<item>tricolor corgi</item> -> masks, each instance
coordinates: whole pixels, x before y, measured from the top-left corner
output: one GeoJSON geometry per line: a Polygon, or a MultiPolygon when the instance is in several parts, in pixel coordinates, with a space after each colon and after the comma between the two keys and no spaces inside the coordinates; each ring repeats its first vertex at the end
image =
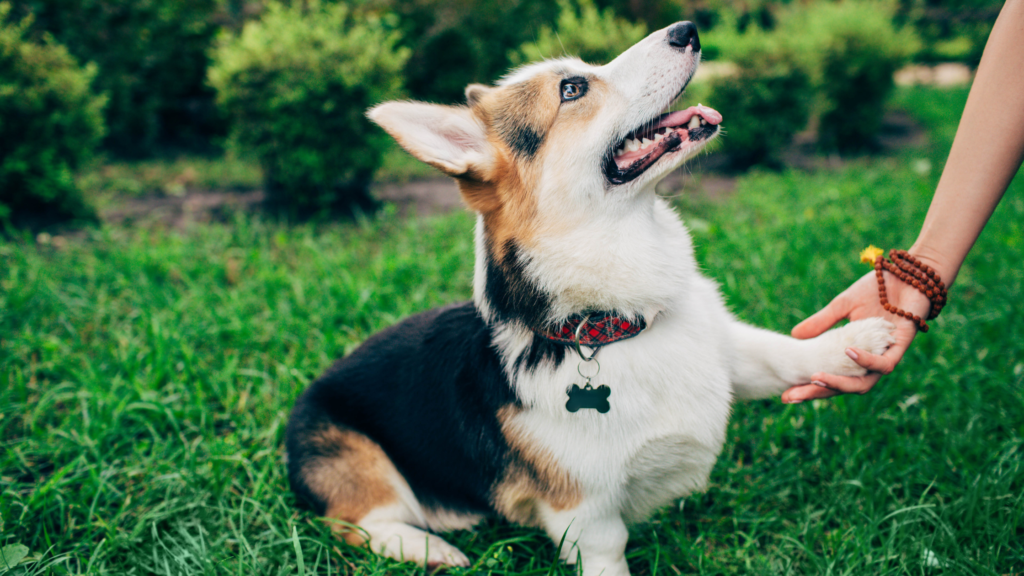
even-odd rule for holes
{"type": "Polygon", "coordinates": [[[650,35],[601,68],[568,57],[517,68],[494,87],[469,85],[464,107],[404,101],[383,103],[367,113],[411,154],[456,179],[464,201],[476,214],[474,300],[418,314],[373,336],[316,380],[297,402],[287,428],[288,473],[293,491],[352,544],[365,544],[380,554],[428,565],[469,566],[469,558],[434,533],[469,528],[488,514],[544,530],[561,548],[562,560],[582,563],[583,575],[626,575],[627,526],[644,521],[656,509],[704,487],[724,441],[732,401],[771,397],[819,372],[859,376],[866,372],[843,353],[850,346],[881,354],[892,341],[893,325],[881,319],[861,320],[804,342],[742,323],[729,312],[714,283],[699,273],[686,227],[668,203],[654,193],[657,182],[719,135],[722,115],[705,105],[666,113],[697,71],[701,53],[696,26],[682,21],[650,35]]]}

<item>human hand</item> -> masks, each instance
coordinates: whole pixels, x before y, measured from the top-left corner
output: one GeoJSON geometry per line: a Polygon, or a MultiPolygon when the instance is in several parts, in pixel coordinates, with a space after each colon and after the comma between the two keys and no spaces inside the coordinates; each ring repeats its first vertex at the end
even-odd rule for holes
{"type": "MultiPolygon", "coordinates": [[[[917,334],[917,327],[914,322],[885,311],[880,302],[875,272],[871,271],[833,299],[826,307],[798,324],[791,332],[792,336],[799,339],[807,339],[816,337],[832,327],[841,319],[856,320],[873,317],[883,317],[897,325],[894,333],[895,343],[883,354],[877,355],[853,348],[845,350],[852,360],[869,371],[867,375],[859,377],[840,376],[823,373],[812,374],[813,384],[793,386],[782,394],[783,403],[796,403],[848,393],[865,394],[878,382],[882,375],[892,372],[917,334]]],[[[931,304],[927,297],[914,288],[886,274],[887,298],[892,305],[927,319],[931,304]]]]}

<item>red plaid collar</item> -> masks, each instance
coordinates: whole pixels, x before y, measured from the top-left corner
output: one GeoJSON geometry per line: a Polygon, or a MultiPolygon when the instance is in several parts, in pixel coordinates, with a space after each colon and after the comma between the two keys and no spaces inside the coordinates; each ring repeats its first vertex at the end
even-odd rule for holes
{"type": "Polygon", "coordinates": [[[627,320],[613,312],[598,311],[584,314],[574,314],[561,324],[533,330],[540,336],[549,340],[569,345],[575,345],[576,332],[581,323],[586,320],[586,324],[580,332],[580,344],[595,349],[608,344],[634,337],[643,331],[647,326],[645,319],[641,316],[634,321],[627,320]]]}

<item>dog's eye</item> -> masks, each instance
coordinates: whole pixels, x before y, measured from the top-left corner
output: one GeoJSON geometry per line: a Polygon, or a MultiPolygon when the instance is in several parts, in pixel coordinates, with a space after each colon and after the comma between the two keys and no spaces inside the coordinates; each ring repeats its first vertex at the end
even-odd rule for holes
{"type": "Polygon", "coordinates": [[[581,78],[571,78],[562,81],[560,91],[561,89],[561,99],[563,102],[577,99],[581,97],[586,93],[587,87],[587,83],[585,79],[581,78]]]}

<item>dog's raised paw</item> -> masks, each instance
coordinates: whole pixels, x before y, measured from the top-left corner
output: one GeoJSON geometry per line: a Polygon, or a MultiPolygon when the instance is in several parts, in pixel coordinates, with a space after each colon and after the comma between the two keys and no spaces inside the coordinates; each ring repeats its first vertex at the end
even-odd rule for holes
{"type": "Polygon", "coordinates": [[[892,333],[896,328],[894,324],[882,318],[870,318],[852,322],[842,327],[830,331],[822,335],[823,353],[823,366],[818,370],[831,374],[845,376],[862,376],[868,371],[859,365],[846,354],[847,348],[855,348],[873,354],[883,354],[895,341],[892,333]]]}

